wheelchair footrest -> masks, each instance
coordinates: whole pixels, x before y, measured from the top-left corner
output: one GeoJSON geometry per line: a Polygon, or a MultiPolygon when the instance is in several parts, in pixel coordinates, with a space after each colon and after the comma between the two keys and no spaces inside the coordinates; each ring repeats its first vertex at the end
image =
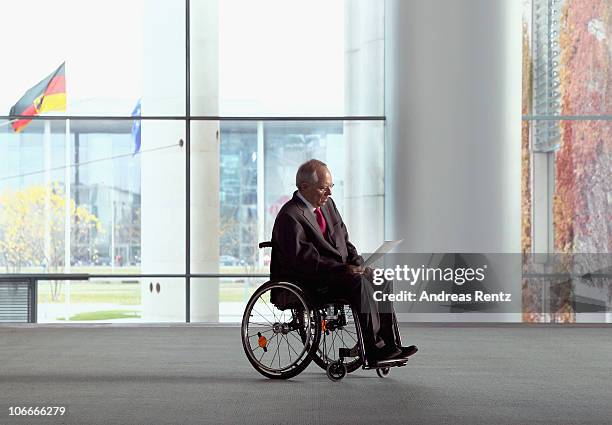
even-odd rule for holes
{"type": "Polygon", "coordinates": [[[408,359],[393,359],[389,360],[380,360],[369,364],[364,368],[365,370],[381,368],[402,367],[407,365],[408,359]]]}
{"type": "Polygon", "coordinates": [[[408,361],[408,359],[394,359],[390,360],[380,360],[375,363],[379,367],[388,367],[405,366],[408,361]]]}
{"type": "Polygon", "coordinates": [[[352,347],[354,348],[339,348],[339,357],[343,358],[350,357],[358,357],[359,355],[358,348],[356,347],[352,347]]]}

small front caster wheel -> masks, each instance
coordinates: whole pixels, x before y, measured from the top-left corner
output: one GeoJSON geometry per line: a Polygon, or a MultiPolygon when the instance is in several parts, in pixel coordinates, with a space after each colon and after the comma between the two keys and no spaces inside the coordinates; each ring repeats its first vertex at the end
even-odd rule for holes
{"type": "Polygon", "coordinates": [[[342,379],[347,374],[347,369],[344,363],[340,359],[330,363],[329,364],[326,370],[326,373],[329,379],[333,381],[338,381],[342,379]]]}
{"type": "Polygon", "coordinates": [[[377,368],[376,370],[377,374],[380,378],[384,378],[385,377],[389,374],[390,370],[390,368],[388,367],[383,367],[381,368],[377,368]]]}

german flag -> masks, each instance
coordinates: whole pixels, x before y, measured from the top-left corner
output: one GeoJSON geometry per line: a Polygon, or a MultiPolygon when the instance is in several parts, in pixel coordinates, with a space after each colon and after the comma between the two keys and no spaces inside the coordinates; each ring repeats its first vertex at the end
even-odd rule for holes
{"type": "MultiPolygon", "coordinates": [[[[33,87],[28,90],[11,109],[9,113],[10,116],[22,115],[23,116],[36,116],[45,112],[56,111],[66,111],[65,61],[52,73],[33,87]]],[[[31,122],[31,119],[23,118],[19,118],[14,120],[11,124],[15,132],[19,132],[31,122]]]]}

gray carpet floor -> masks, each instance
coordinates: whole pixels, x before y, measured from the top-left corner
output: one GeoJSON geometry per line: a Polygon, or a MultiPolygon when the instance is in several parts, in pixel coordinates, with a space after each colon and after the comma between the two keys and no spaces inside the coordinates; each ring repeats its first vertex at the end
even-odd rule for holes
{"type": "Polygon", "coordinates": [[[612,423],[612,328],[496,326],[426,326],[402,327],[404,342],[417,344],[420,350],[404,368],[392,369],[387,379],[378,378],[374,371],[357,371],[340,382],[332,383],[314,363],[298,377],[288,381],[273,381],[260,376],[247,361],[242,350],[239,328],[180,325],[171,327],[127,326],[75,327],[0,326],[0,424],[247,424],[595,424],[612,423]],[[64,417],[9,417],[9,406],[67,406],[68,412],[64,417]]]}

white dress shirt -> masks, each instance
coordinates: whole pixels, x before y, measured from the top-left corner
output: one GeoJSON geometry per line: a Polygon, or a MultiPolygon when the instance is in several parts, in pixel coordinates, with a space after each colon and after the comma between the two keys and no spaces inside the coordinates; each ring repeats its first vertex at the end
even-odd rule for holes
{"type": "Polygon", "coordinates": [[[310,211],[311,211],[316,221],[316,216],[315,212],[316,208],[309,202],[308,202],[302,194],[301,194],[298,190],[297,195],[306,205],[309,210],[310,211]]]}

